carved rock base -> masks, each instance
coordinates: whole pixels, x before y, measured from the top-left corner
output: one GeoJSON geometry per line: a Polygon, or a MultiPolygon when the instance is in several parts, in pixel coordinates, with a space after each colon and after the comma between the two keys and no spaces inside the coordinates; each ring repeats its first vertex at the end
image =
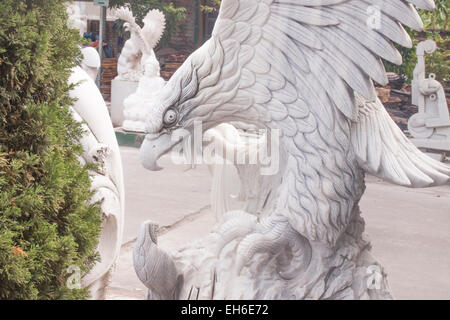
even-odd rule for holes
{"type": "MultiPolygon", "coordinates": [[[[138,276],[149,289],[148,299],[208,300],[213,299],[386,299],[392,299],[387,282],[387,277],[382,268],[370,253],[371,246],[363,234],[364,221],[357,215],[345,234],[335,247],[328,247],[324,244],[309,242],[304,238],[291,247],[287,246],[273,254],[266,252],[259,253],[257,246],[253,248],[256,252],[251,260],[239,271],[242,243],[238,233],[246,228],[245,220],[251,221],[254,217],[242,211],[236,211],[225,214],[221,223],[205,238],[188,245],[174,253],[170,254],[158,249],[154,225],[143,225],[135,247],[135,266],[138,276]],[[236,229],[235,239],[223,237],[223,231],[238,221],[241,225],[240,230],[236,229]],[[171,278],[164,280],[165,286],[157,286],[168,274],[171,278]]],[[[272,239],[275,245],[280,238],[289,237],[302,238],[286,224],[286,230],[277,230],[283,235],[272,239]]],[[[267,234],[278,233],[272,229],[267,234]]]]}
{"type": "Polygon", "coordinates": [[[129,81],[114,79],[111,85],[111,107],[110,111],[111,115],[111,119],[115,127],[119,127],[123,125],[124,118],[123,114],[124,108],[124,101],[127,97],[136,92],[138,85],[138,81],[129,81]]]}

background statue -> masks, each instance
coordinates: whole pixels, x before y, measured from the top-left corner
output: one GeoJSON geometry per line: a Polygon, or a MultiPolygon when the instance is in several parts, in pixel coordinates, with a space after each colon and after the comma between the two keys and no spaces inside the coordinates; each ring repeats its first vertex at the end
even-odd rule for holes
{"type": "Polygon", "coordinates": [[[145,65],[150,60],[155,66],[154,75],[159,76],[160,67],[153,50],[160,40],[164,32],[165,26],[165,15],[160,11],[155,9],[148,12],[143,21],[145,26],[142,28],[137,24],[130,10],[124,6],[115,10],[115,16],[125,22],[124,26],[126,30],[130,32],[130,39],[126,41],[118,61],[118,79],[134,81],[138,81],[144,73],[145,65]]]}
{"type": "Polygon", "coordinates": [[[418,44],[417,49],[418,62],[414,70],[414,78],[412,82],[412,103],[419,108],[418,113],[412,116],[408,123],[408,129],[413,138],[413,143],[418,147],[426,149],[431,149],[441,153],[429,153],[430,156],[435,156],[439,159],[445,159],[445,151],[450,152],[450,118],[444,88],[435,78],[435,74],[430,74],[429,78],[426,77],[425,55],[433,53],[437,48],[436,43],[431,40],[427,40],[418,44]]]}
{"type": "MultiPolygon", "coordinates": [[[[146,123],[147,135],[141,149],[142,164],[148,169],[159,170],[157,160],[181,142],[179,131],[194,132],[195,123],[202,122],[202,132],[223,123],[234,121],[246,122],[271,132],[280,131],[280,167],[276,174],[270,175],[240,173],[244,180],[258,181],[250,185],[255,196],[250,199],[246,209],[226,213],[209,236],[174,253],[164,253],[157,247],[151,222],[144,225],[136,245],[135,267],[138,275],[150,290],[149,298],[249,299],[392,299],[383,269],[370,253],[371,244],[364,234],[364,224],[358,204],[365,190],[364,175],[368,173],[396,184],[409,187],[426,187],[450,183],[450,168],[426,156],[410,142],[392,120],[376,96],[373,81],[384,85],[388,81],[381,58],[397,64],[401,63],[401,56],[389,40],[410,48],[413,42],[400,24],[422,31],[423,25],[414,7],[401,0],[357,0],[353,1],[331,0],[294,1],[290,0],[223,0],[212,38],[192,54],[161,91],[151,106],[146,123]],[[161,279],[168,279],[165,287],[161,289],[161,279]]],[[[420,8],[432,10],[435,4],[430,0],[408,0],[420,8]]]]}

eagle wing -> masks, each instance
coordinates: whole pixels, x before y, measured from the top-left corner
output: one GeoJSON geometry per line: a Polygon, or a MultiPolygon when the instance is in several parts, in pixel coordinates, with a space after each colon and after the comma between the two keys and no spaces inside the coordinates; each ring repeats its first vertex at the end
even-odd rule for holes
{"type": "Polygon", "coordinates": [[[238,78],[238,88],[229,104],[252,105],[259,114],[254,117],[268,123],[272,122],[282,129],[284,135],[294,137],[299,133],[309,133],[332,125],[336,121],[350,120],[351,146],[361,167],[371,173],[395,183],[415,187],[420,187],[446,183],[450,173],[449,168],[425,156],[407,140],[391,119],[376,96],[373,81],[383,85],[388,83],[382,59],[398,64],[402,64],[402,59],[393,42],[406,47],[412,47],[412,41],[402,25],[418,30],[423,30],[423,24],[414,6],[422,9],[433,10],[435,5],[433,0],[267,0],[223,0],[217,22],[213,31],[213,38],[219,39],[223,49],[219,60],[223,65],[220,78],[229,82],[238,78]],[[340,110],[338,117],[331,109],[340,110]],[[342,115],[344,120],[338,118],[342,115]]]}
{"type": "Polygon", "coordinates": [[[156,9],[149,11],[143,20],[144,26],[141,31],[141,36],[145,43],[147,53],[150,53],[160,40],[165,30],[166,20],[164,14],[160,11],[156,9]]]}

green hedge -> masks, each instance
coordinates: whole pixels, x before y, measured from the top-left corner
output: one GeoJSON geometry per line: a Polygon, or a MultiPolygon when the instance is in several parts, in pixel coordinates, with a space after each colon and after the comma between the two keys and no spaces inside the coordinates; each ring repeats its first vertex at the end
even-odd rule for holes
{"type": "Polygon", "coordinates": [[[68,29],[64,0],[1,0],[0,5],[0,231],[0,299],[84,299],[89,295],[86,289],[69,289],[65,284],[70,275],[67,271],[69,266],[78,266],[82,273],[89,271],[98,258],[95,250],[100,232],[101,214],[98,204],[88,204],[91,197],[89,175],[86,167],[82,167],[77,159],[83,150],[78,142],[82,133],[80,125],[72,119],[69,109],[72,102],[68,94],[70,89],[67,83],[72,67],[81,59],[78,45],[80,41],[77,31],[68,29]]]}

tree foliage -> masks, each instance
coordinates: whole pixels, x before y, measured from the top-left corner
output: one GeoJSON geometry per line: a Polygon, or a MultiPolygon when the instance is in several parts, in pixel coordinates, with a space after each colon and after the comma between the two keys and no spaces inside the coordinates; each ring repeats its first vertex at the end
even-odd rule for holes
{"type": "Polygon", "coordinates": [[[98,258],[95,250],[100,230],[101,218],[98,204],[89,204],[92,196],[87,168],[81,166],[77,158],[83,152],[79,142],[82,132],[80,125],[73,120],[69,109],[73,102],[69,95],[70,88],[67,81],[72,69],[80,59],[78,32],[67,28],[67,15],[63,0],[1,0],[0,5],[0,97],[0,299],[83,299],[89,295],[86,289],[69,289],[66,285],[68,266],[76,266],[84,273],[89,271],[98,258]]]}
{"type": "Polygon", "coordinates": [[[427,70],[428,73],[435,73],[438,80],[448,83],[450,76],[450,41],[448,37],[449,26],[448,19],[448,13],[450,5],[450,0],[435,0],[436,8],[433,12],[422,10],[418,11],[424,22],[425,32],[421,34],[409,28],[408,32],[413,40],[413,48],[410,49],[397,46],[403,58],[403,64],[398,66],[388,63],[385,64],[387,70],[408,76],[408,80],[411,81],[413,77],[413,71],[417,62],[416,47],[419,42],[418,37],[423,36],[428,39],[432,39],[437,43],[438,47],[435,53],[426,56],[427,70]]]}
{"type": "Polygon", "coordinates": [[[150,10],[154,9],[158,9],[163,12],[166,18],[166,28],[160,43],[161,46],[165,46],[169,43],[170,39],[177,31],[181,22],[186,19],[186,8],[182,7],[175,7],[173,3],[162,0],[136,0],[132,1],[128,0],[110,0],[110,7],[114,8],[117,7],[124,6],[129,7],[133,14],[136,19],[137,23],[142,26],[142,21],[145,16],[150,10]]]}
{"type": "Polygon", "coordinates": [[[221,0],[201,0],[201,7],[200,7],[202,11],[207,13],[212,12],[218,10],[221,4],[221,0]]]}

